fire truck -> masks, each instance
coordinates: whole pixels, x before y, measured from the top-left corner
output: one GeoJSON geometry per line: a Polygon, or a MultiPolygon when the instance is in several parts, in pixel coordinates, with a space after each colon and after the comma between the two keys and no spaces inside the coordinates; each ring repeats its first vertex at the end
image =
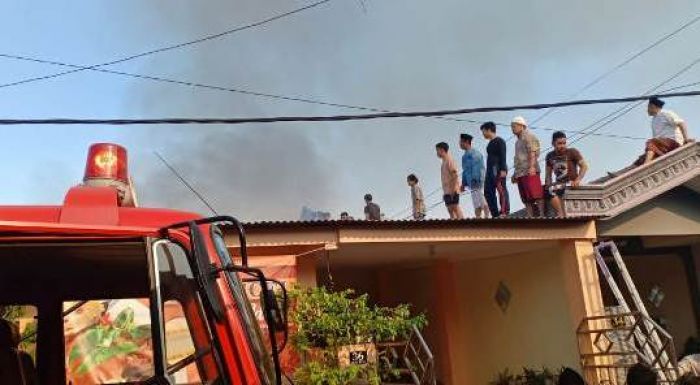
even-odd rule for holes
{"type": "Polygon", "coordinates": [[[0,206],[0,308],[7,315],[0,325],[0,341],[0,352],[0,382],[4,385],[163,384],[280,385],[283,380],[278,355],[286,332],[286,295],[259,270],[248,266],[244,230],[239,221],[229,216],[205,217],[183,211],[138,207],[128,171],[127,151],[117,144],[101,143],[90,146],[83,182],[69,190],[61,206],[0,206]],[[259,325],[244,289],[250,284],[259,286],[265,325],[259,325]],[[238,251],[235,257],[229,253],[221,227],[232,228],[238,239],[238,251]],[[3,338],[2,333],[9,329],[12,338],[3,338]]]}

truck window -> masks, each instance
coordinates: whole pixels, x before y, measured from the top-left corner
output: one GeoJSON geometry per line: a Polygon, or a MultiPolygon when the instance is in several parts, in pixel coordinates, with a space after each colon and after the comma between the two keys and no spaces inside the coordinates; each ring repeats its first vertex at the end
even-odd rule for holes
{"type": "Polygon", "coordinates": [[[11,306],[0,306],[0,383],[10,382],[22,379],[29,383],[36,383],[36,331],[37,323],[36,319],[37,311],[36,307],[29,305],[13,305],[11,306]]]}
{"type": "Polygon", "coordinates": [[[37,310],[35,306],[31,305],[12,305],[10,306],[0,306],[0,317],[6,322],[10,324],[16,339],[19,342],[18,349],[28,354],[34,363],[36,362],[36,350],[37,310]]]}
{"type": "MultiPolygon", "coordinates": [[[[196,350],[182,305],[178,302],[174,300],[164,302],[165,337],[167,360],[168,366],[172,368],[179,363],[195,355],[197,351],[196,350]]],[[[202,383],[201,382],[196,361],[185,365],[180,369],[175,370],[172,375],[173,384],[181,385],[202,383]]]]}
{"type": "MultiPolygon", "coordinates": [[[[257,317],[252,308],[250,300],[247,296],[243,282],[237,273],[228,272],[226,275],[229,288],[245,324],[248,340],[252,347],[258,364],[258,372],[264,384],[270,384],[274,383],[274,370],[269,351],[270,347],[267,338],[263,338],[260,325],[265,323],[261,316],[257,317]]],[[[229,252],[221,229],[217,225],[212,225],[211,230],[211,235],[220,263],[224,266],[235,263],[229,252]]]]}
{"type": "Polygon", "coordinates": [[[212,335],[203,308],[202,300],[197,289],[198,285],[191,269],[186,251],[178,245],[169,241],[159,240],[154,247],[154,258],[158,268],[161,294],[163,303],[161,309],[163,316],[164,326],[165,352],[171,383],[175,385],[213,384],[221,375],[214,356],[215,352],[212,345],[212,335]]]}

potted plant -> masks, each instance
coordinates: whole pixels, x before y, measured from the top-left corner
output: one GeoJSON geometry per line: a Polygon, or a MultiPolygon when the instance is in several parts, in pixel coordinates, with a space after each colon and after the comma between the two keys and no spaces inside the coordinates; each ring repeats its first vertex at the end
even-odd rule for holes
{"type": "Polygon", "coordinates": [[[291,295],[293,305],[290,310],[290,319],[297,331],[292,338],[292,346],[303,358],[301,366],[294,372],[295,382],[301,385],[342,385],[363,383],[377,385],[380,381],[376,343],[408,339],[414,326],[423,327],[426,323],[426,317],[421,315],[412,318],[409,305],[402,305],[391,308],[370,305],[368,295],[357,295],[351,290],[331,292],[322,287],[302,290],[292,290],[291,295]]]}

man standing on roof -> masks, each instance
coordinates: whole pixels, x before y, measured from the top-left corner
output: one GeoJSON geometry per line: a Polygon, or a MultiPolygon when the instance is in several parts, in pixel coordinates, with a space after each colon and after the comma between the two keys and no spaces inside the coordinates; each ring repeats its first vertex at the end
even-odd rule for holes
{"type": "Polygon", "coordinates": [[[364,211],[366,220],[370,220],[375,221],[381,220],[381,212],[380,208],[377,204],[372,202],[373,198],[371,194],[367,194],[364,196],[365,206],[364,211]]]}
{"type": "Polygon", "coordinates": [[[486,148],[487,156],[484,185],[484,192],[488,207],[493,218],[508,216],[510,211],[509,204],[509,195],[506,186],[506,180],[508,169],[506,158],[506,144],[504,140],[496,134],[496,126],[494,122],[485,122],[480,128],[485,139],[490,140],[486,148]]]}
{"type": "Polygon", "coordinates": [[[675,112],[663,109],[665,102],[655,97],[649,99],[647,110],[648,115],[652,117],[651,124],[653,138],[646,142],[646,149],[645,154],[638,159],[635,165],[640,165],[648,163],[654,159],[667,153],[683,145],[690,140],[688,136],[687,125],[675,112]]]}
{"type": "Polygon", "coordinates": [[[573,148],[567,148],[567,138],[565,132],[557,131],[552,136],[552,145],[555,149],[548,153],[545,158],[546,170],[545,180],[546,192],[554,209],[559,217],[564,217],[565,215],[561,199],[563,197],[567,184],[577,188],[588,170],[588,166],[579,151],[573,148]],[[552,172],[556,178],[552,182],[552,172]]]}
{"type": "Polygon", "coordinates": [[[540,143],[537,137],[528,130],[526,120],[522,117],[518,116],[513,119],[511,123],[511,128],[514,135],[518,138],[515,145],[514,167],[515,169],[512,179],[512,183],[517,184],[521,198],[526,207],[528,216],[534,216],[534,210],[536,205],[539,216],[544,216],[544,192],[540,177],[540,169],[538,160],[540,155],[540,143]]]}
{"type": "Polygon", "coordinates": [[[463,219],[463,214],[459,204],[459,200],[461,187],[459,179],[459,173],[454,160],[449,153],[449,146],[446,142],[441,142],[436,145],[436,151],[438,158],[442,159],[441,172],[441,178],[443,193],[443,199],[447,208],[449,215],[451,219],[463,219]]]}
{"type": "Polygon", "coordinates": [[[489,212],[483,192],[483,179],[485,166],[484,165],[483,155],[472,147],[472,143],[473,137],[468,134],[460,134],[460,148],[465,151],[462,157],[462,176],[461,191],[469,190],[475,212],[475,218],[481,218],[483,214],[487,218],[489,212]]]}

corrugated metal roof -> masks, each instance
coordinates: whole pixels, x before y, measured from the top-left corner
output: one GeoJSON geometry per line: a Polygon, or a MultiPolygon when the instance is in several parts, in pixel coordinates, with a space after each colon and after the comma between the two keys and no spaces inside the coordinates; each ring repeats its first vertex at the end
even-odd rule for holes
{"type": "Polygon", "coordinates": [[[577,223],[586,222],[595,219],[590,217],[560,218],[516,217],[508,217],[506,218],[490,218],[486,219],[482,218],[469,218],[460,220],[444,219],[433,219],[417,221],[415,220],[384,220],[378,221],[356,220],[330,220],[308,221],[261,221],[244,223],[245,229],[276,228],[307,228],[311,227],[340,228],[416,228],[424,227],[426,228],[439,227],[458,227],[463,226],[467,227],[483,225],[503,224],[522,225],[526,224],[577,223]]]}

